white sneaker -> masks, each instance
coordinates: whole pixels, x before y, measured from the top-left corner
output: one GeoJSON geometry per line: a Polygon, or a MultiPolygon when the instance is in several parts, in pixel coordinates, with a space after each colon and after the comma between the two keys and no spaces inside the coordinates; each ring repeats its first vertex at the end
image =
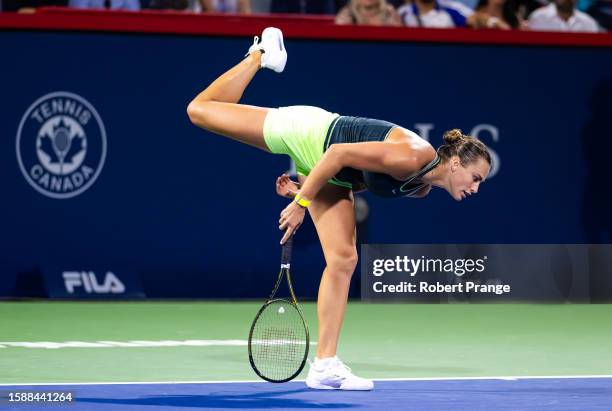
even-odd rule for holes
{"type": "Polygon", "coordinates": [[[279,73],[283,71],[285,67],[287,59],[287,53],[283,41],[283,35],[280,29],[272,27],[269,27],[264,30],[260,42],[258,36],[255,36],[253,45],[249,49],[247,55],[256,50],[262,50],[261,67],[271,69],[279,73]]]}
{"type": "Polygon", "coordinates": [[[310,368],[306,380],[306,384],[309,388],[316,389],[329,389],[352,390],[372,390],[374,385],[373,381],[355,376],[352,372],[350,368],[343,364],[341,360],[336,357],[323,359],[316,359],[314,363],[310,362],[310,368]]]}

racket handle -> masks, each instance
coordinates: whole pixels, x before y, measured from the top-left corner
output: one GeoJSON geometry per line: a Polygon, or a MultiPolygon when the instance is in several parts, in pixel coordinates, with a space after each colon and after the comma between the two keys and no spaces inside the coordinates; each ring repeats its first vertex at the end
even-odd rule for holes
{"type": "Polygon", "coordinates": [[[292,234],[282,246],[281,265],[289,265],[291,261],[291,257],[293,240],[293,236],[292,234]]]}

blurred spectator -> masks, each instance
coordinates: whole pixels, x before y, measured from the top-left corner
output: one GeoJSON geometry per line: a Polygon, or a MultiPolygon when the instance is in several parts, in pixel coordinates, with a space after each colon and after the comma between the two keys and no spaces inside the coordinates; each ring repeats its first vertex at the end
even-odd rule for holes
{"type": "Polygon", "coordinates": [[[68,5],[69,7],[83,9],[104,9],[106,8],[116,10],[129,10],[136,11],[140,10],[140,0],[69,0],[68,5]]]}
{"type": "Polygon", "coordinates": [[[271,0],[270,12],[275,13],[286,13],[309,14],[335,14],[336,7],[334,0],[271,0]]]}
{"type": "Polygon", "coordinates": [[[491,28],[507,30],[512,29],[521,29],[525,24],[519,14],[518,5],[515,0],[480,0],[473,15],[468,18],[468,25],[473,28],[479,29],[484,28],[491,28]]]}
{"type": "Polygon", "coordinates": [[[548,0],[513,0],[517,3],[518,11],[519,9],[519,14],[521,18],[524,22],[523,28],[526,29],[527,27],[527,23],[526,19],[532,12],[541,7],[549,4],[551,2],[548,0]]]}
{"type": "Polygon", "coordinates": [[[401,21],[399,15],[392,5],[388,4],[385,0],[350,0],[348,4],[339,11],[336,17],[336,24],[349,24],[366,25],[389,26],[401,26],[401,21]]]}
{"type": "Polygon", "coordinates": [[[404,25],[411,27],[442,28],[465,27],[469,16],[473,15],[473,11],[463,4],[456,1],[446,0],[410,0],[397,10],[404,25]]]}
{"type": "Polygon", "coordinates": [[[251,3],[251,9],[252,13],[262,14],[263,13],[270,13],[271,11],[271,0],[252,0],[251,3]]]}
{"type": "Polygon", "coordinates": [[[251,7],[250,0],[200,0],[201,7],[203,12],[233,13],[251,14],[251,7]]]}
{"type": "Polygon", "coordinates": [[[599,24],[601,26],[607,30],[612,30],[612,0],[578,0],[577,5],[577,9],[587,13],[596,20],[599,24]]]}
{"type": "Polygon", "coordinates": [[[550,5],[535,10],[529,17],[528,22],[528,26],[531,30],[554,31],[581,32],[598,32],[599,28],[595,20],[587,14],[576,9],[576,0],[555,0],[550,5]]]}

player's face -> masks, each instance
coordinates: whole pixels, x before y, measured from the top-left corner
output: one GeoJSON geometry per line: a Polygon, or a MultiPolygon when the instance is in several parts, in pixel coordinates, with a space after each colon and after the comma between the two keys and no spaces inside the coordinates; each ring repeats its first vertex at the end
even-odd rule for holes
{"type": "Polygon", "coordinates": [[[464,167],[461,164],[458,157],[452,157],[450,167],[449,190],[450,195],[456,200],[459,201],[469,196],[478,192],[480,184],[488,177],[490,166],[486,159],[480,158],[476,161],[469,164],[464,167]]]}

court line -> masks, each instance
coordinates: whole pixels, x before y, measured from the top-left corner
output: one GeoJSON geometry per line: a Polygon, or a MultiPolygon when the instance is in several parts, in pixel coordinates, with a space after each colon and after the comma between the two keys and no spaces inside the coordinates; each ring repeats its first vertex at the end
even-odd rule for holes
{"type": "MultiPolygon", "coordinates": [[[[187,347],[227,346],[234,347],[241,347],[249,345],[247,340],[198,340],[192,339],[190,340],[140,340],[118,341],[101,340],[97,341],[76,341],[54,342],[47,341],[29,342],[6,342],[0,341],[0,349],[9,348],[57,349],[74,348],[142,348],[187,347]]],[[[317,345],[317,341],[311,341],[310,345],[317,345]]]]}
{"type": "MultiPolygon", "coordinates": [[[[377,378],[373,381],[433,381],[488,380],[511,380],[546,379],[612,379],[612,375],[572,375],[570,376],[502,376],[480,377],[417,377],[395,378],[377,378]]],[[[40,383],[0,383],[0,386],[47,386],[70,385],[78,386],[99,385],[151,385],[174,384],[210,384],[253,383],[266,383],[266,381],[260,380],[222,380],[218,381],[157,381],[149,382],[145,381],[137,382],[74,382],[40,383]]],[[[306,380],[296,379],[291,382],[303,382],[306,380]]]]}

